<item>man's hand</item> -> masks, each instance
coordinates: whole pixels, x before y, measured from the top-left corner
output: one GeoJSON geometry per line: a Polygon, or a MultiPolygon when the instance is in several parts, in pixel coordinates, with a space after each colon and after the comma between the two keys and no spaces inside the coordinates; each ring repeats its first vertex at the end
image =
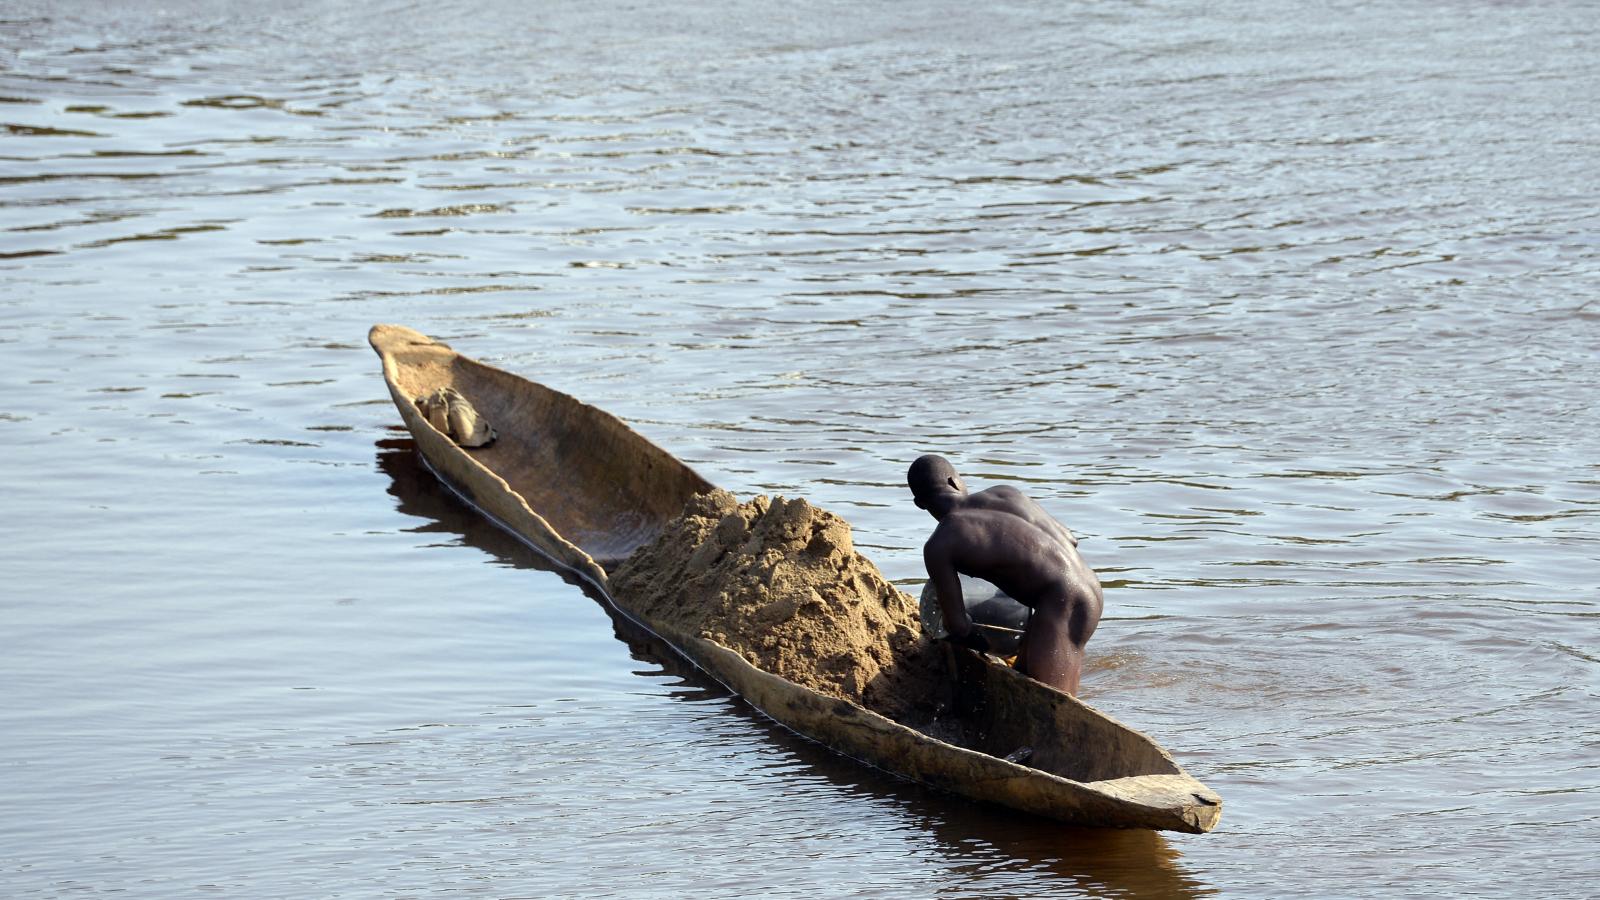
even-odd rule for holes
{"type": "Polygon", "coordinates": [[[952,634],[946,637],[950,642],[983,653],[993,652],[990,643],[978,628],[970,628],[965,635],[958,637],[952,634]]]}

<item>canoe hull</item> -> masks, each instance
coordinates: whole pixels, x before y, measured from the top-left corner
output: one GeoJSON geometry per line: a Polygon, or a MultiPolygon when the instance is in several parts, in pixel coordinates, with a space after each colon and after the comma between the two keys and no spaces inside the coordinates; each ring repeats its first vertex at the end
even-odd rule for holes
{"type": "Polygon", "coordinates": [[[662,524],[678,514],[688,499],[713,487],[703,478],[608,413],[552,389],[456,353],[449,346],[403,326],[376,325],[368,337],[381,359],[389,393],[428,464],[477,506],[553,560],[603,587],[608,583],[604,565],[619,561],[655,536],[662,524]],[[499,439],[484,448],[464,449],[431,425],[412,401],[440,387],[451,387],[470,400],[499,432],[499,439]]]}
{"type": "MultiPolygon", "coordinates": [[[[780,724],[835,751],[878,769],[977,801],[994,804],[1079,826],[1153,829],[1197,833],[1210,832],[1221,816],[1221,798],[1180,769],[1170,774],[1145,775],[1102,782],[1080,783],[930,737],[857,705],[800,686],[750,665],[738,653],[706,639],[662,636],[694,664],[780,724]]],[[[964,658],[964,677],[979,679],[986,691],[1014,695],[1016,686],[1004,682],[1026,677],[987,662],[966,649],[956,648],[964,658]]]]}
{"type": "Polygon", "coordinates": [[[478,510],[555,563],[593,584],[613,607],[782,726],[863,763],[965,797],[1077,825],[1201,832],[1213,829],[1221,814],[1221,798],[1183,771],[1156,742],[1075,699],[971,651],[947,645],[961,687],[958,702],[973,749],[933,737],[854,704],[808,689],[752,665],[735,651],[697,636],[676,634],[636,614],[613,595],[604,564],[650,539],[693,495],[712,488],[707,481],[607,413],[509,373],[480,364],[409,328],[378,324],[368,337],[381,359],[390,395],[430,469],[478,510]],[[484,412],[502,437],[488,448],[465,450],[426,421],[412,400],[434,387],[455,387],[484,412]],[[551,460],[578,451],[589,474],[575,477],[551,460]],[[1009,762],[1001,756],[1025,746],[1033,750],[1030,766],[1009,762]],[[545,462],[528,464],[540,452],[545,462]]]}

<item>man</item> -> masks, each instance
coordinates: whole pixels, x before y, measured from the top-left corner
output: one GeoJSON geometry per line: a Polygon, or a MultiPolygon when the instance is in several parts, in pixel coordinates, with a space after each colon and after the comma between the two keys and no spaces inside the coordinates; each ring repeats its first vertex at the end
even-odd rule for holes
{"type": "Polygon", "coordinates": [[[924,546],[924,560],[952,641],[983,651],[989,646],[974,625],[963,600],[959,574],[983,579],[1032,610],[1014,667],[1030,676],[1074,696],[1078,690],[1085,646],[1097,626],[1104,600],[1096,574],[1078,557],[1076,537],[1036,503],[1011,486],[997,486],[971,494],[948,460],[935,455],[924,455],[913,462],[906,477],[917,507],[927,510],[940,523],[924,546]]]}

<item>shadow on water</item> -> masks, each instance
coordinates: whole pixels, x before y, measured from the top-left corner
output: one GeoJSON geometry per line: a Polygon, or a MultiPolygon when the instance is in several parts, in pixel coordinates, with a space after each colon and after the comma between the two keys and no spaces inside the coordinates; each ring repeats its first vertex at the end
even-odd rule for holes
{"type": "MultiPolygon", "coordinates": [[[[761,731],[763,738],[844,794],[888,802],[902,813],[907,829],[927,833],[958,875],[1006,872],[1052,875],[1093,896],[1200,897],[1217,893],[1184,868],[1180,854],[1164,835],[1150,831],[1075,828],[1021,813],[975,804],[850,761],[782,727],[739,700],[727,708],[761,731]]],[[[410,438],[378,440],[377,467],[392,480],[389,489],[401,513],[424,520],[414,531],[451,535],[486,553],[503,565],[554,572],[599,604],[611,618],[616,636],[627,645],[634,659],[680,680],[682,689],[671,695],[687,701],[734,695],[689,663],[666,643],[618,614],[593,587],[560,569],[461,502],[424,467],[410,438]]]]}

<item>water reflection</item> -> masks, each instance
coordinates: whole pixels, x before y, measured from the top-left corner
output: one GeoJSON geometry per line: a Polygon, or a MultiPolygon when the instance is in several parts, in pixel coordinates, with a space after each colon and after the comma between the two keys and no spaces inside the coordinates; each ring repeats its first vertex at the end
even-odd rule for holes
{"type": "MultiPolygon", "coordinates": [[[[627,645],[633,658],[647,666],[638,675],[668,674],[678,680],[669,696],[691,703],[726,697],[729,703],[715,705],[715,715],[736,715],[784,754],[786,772],[797,765],[813,780],[820,778],[837,791],[896,809],[903,821],[887,827],[926,835],[933,850],[945,859],[954,875],[975,876],[999,873],[1056,878],[1089,896],[1198,897],[1217,893],[1183,865],[1181,855],[1166,836],[1155,832],[1075,828],[1025,814],[972,803],[855,763],[784,728],[742,702],[682,658],[664,642],[616,613],[592,587],[556,568],[516,538],[492,524],[461,502],[424,467],[410,438],[378,440],[376,466],[391,479],[388,489],[401,513],[424,521],[408,530],[417,533],[438,533],[487,553],[495,565],[556,572],[608,612],[616,637],[627,645]]],[[[1002,891],[988,896],[1024,896],[1002,891]]]]}

